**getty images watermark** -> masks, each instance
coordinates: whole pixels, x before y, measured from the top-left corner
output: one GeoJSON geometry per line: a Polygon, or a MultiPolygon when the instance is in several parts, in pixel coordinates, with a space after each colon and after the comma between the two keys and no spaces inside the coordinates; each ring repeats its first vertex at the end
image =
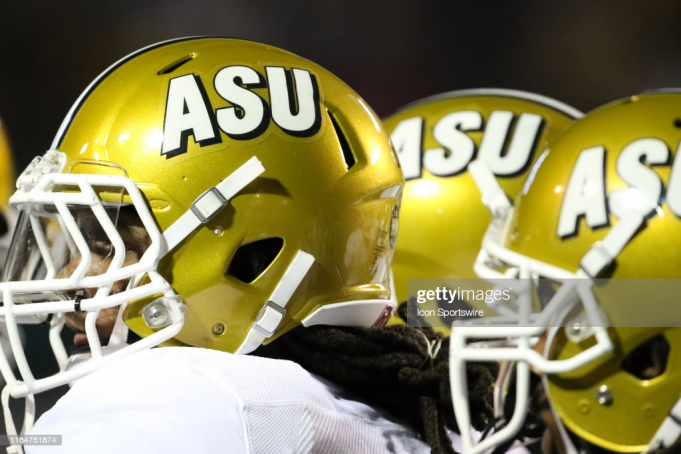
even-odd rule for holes
{"type": "Polygon", "coordinates": [[[515,326],[570,327],[579,326],[583,328],[598,327],[645,327],[660,328],[681,327],[681,310],[678,302],[681,291],[681,279],[589,279],[577,278],[559,281],[549,279],[539,276],[531,279],[505,278],[491,280],[473,279],[408,279],[407,322],[409,326],[451,327],[457,321],[485,317],[485,323],[497,326],[515,326]],[[586,295],[589,301],[595,301],[596,308],[588,315],[582,299],[582,295],[586,295]],[[548,307],[565,307],[571,309],[543,314],[544,309],[548,307]],[[521,324],[519,316],[520,312],[534,315],[521,324]],[[520,304],[529,305],[520,311],[520,304]],[[492,318],[502,314],[501,318],[492,318]]]}
{"type": "Polygon", "coordinates": [[[413,326],[450,327],[455,320],[465,320],[484,317],[490,304],[497,300],[508,301],[512,296],[511,289],[497,289],[478,280],[469,280],[451,279],[443,280],[415,279],[408,282],[407,324],[413,326]]]}
{"type": "Polygon", "coordinates": [[[470,306],[471,302],[479,302],[485,304],[490,304],[499,301],[509,301],[511,297],[512,288],[502,290],[494,289],[463,289],[459,287],[452,289],[445,287],[437,287],[433,290],[429,290],[421,289],[416,291],[416,300],[417,304],[424,304],[428,302],[437,302],[439,306],[437,309],[431,308],[426,308],[417,306],[416,310],[417,316],[428,317],[460,317],[465,318],[480,317],[484,317],[484,310],[475,308],[470,306]],[[462,302],[469,307],[462,307],[448,308],[442,305],[453,305],[462,306],[462,302]]]}

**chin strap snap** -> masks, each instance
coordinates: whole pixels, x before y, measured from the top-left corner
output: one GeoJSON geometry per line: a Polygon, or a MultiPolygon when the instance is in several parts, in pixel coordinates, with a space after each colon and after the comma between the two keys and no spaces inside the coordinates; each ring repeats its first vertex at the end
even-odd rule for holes
{"type": "Polygon", "coordinates": [[[164,255],[174,248],[200,225],[211,220],[225,207],[230,199],[265,171],[261,162],[254,156],[216,186],[207,190],[194,201],[190,209],[172,224],[163,234],[166,241],[166,249],[164,255]]]}
{"type": "Polygon", "coordinates": [[[243,342],[235,354],[247,354],[253,351],[259,347],[265,339],[271,337],[279,326],[286,313],[285,307],[293,294],[311,267],[315,260],[313,256],[303,251],[298,252],[282,278],[264,306],[260,311],[256,319],[243,342]]]}

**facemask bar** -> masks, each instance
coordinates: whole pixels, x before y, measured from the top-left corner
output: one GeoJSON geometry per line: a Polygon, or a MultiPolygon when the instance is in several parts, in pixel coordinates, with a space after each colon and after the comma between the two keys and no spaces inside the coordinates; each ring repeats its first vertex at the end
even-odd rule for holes
{"type": "Polygon", "coordinates": [[[580,261],[580,269],[573,273],[519,254],[506,248],[504,244],[513,214],[513,208],[502,201],[502,191],[488,167],[482,161],[472,163],[474,177],[487,201],[496,201],[490,208],[493,214],[493,220],[484,237],[482,247],[475,264],[475,271],[483,279],[492,280],[507,279],[519,297],[517,308],[505,308],[501,316],[472,321],[456,321],[452,328],[450,353],[451,383],[456,419],[461,428],[470,426],[465,361],[517,361],[517,398],[513,417],[504,428],[474,446],[471,435],[463,432],[462,439],[465,453],[480,454],[513,438],[520,430],[526,414],[529,388],[529,365],[545,374],[569,372],[612,351],[613,346],[606,329],[607,324],[591,289],[593,279],[614,260],[644,221],[640,213],[631,212],[622,218],[602,242],[595,244],[580,261]],[[571,358],[563,360],[550,360],[531,348],[531,340],[548,330],[554,334],[560,324],[566,315],[581,301],[590,328],[587,337],[594,336],[597,341],[595,345],[571,358]],[[562,284],[544,310],[537,314],[531,314],[532,306],[530,278],[535,276],[547,277],[562,284]],[[505,347],[468,344],[468,339],[494,338],[507,339],[505,347]],[[500,272],[498,268],[506,268],[505,272],[500,272]]]}
{"type": "MultiPolygon", "coordinates": [[[[0,308],[0,317],[4,318],[10,343],[22,380],[17,380],[4,354],[0,350],[0,370],[7,383],[2,395],[2,400],[8,434],[17,434],[9,409],[9,397],[26,397],[26,422],[20,434],[26,433],[32,427],[34,408],[34,394],[71,382],[114,360],[155,346],[177,335],[184,324],[184,307],[180,298],[165,279],[155,271],[158,261],[198,227],[216,215],[234,195],[264,171],[261,162],[254,157],[224,180],[221,184],[201,195],[187,212],[163,234],[159,231],[140,191],[132,180],[122,176],[61,174],[65,158],[62,153],[50,149],[43,158],[36,158],[16,183],[19,189],[10,199],[10,203],[20,209],[37,204],[54,205],[81,256],[81,262],[69,278],[55,279],[56,267],[47,265],[49,256],[46,237],[40,235],[36,236],[42,257],[48,267],[47,279],[36,281],[17,281],[0,283],[4,306],[0,308]],[[162,294],[161,300],[172,309],[174,315],[167,326],[133,344],[120,349],[104,357],[95,326],[97,314],[103,308],[123,305],[130,301],[154,295],[162,294]],[[130,197],[152,242],[137,263],[121,268],[125,255],[125,244],[106,212],[102,202],[94,190],[96,186],[122,188],[130,197]],[[30,371],[18,333],[19,318],[29,316],[39,317],[47,313],[53,314],[50,323],[50,341],[61,371],[53,376],[36,380],[30,371]],[[108,269],[101,275],[85,276],[91,261],[90,250],[67,205],[90,207],[114,247],[114,255],[108,269]],[[59,335],[64,323],[64,313],[75,311],[88,311],[85,328],[93,359],[72,370],[64,371],[68,358],[59,335]],[[13,295],[38,291],[57,292],[83,288],[98,288],[95,296],[87,299],[15,304],[13,295]],[[110,295],[113,282],[126,279],[130,280],[127,290],[110,295]],[[51,192],[52,188],[62,186],[79,187],[80,193],[51,192]],[[150,283],[137,286],[144,274],[149,277],[150,283]]],[[[21,446],[11,446],[7,452],[22,452],[21,446]]]]}
{"type": "Polygon", "coordinates": [[[8,205],[9,206],[0,206],[0,218],[4,218],[7,228],[5,235],[0,235],[0,269],[4,269],[6,260],[9,253],[9,249],[13,235],[14,230],[17,223],[18,213],[8,205]]]}
{"type": "MultiPolygon", "coordinates": [[[[133,182],[124,177],[93,175],[47,174],[28,192],[18,191],[10,201],[20,209],[29,209],[34,204],[53,205],[81,255],[81,262],[69,278],[55,279],[56,270],[51,261],[46,238],[41,227],[35,218],[30,219],[42,258],[48,270],[46,278],[39,281],[18,281],[1,283],[0,287],[3,297],[4,307],[0,308],[0,315],[6,319],[14,355],[24,383],[12,387],[12,397],[21,397],[26,394],[39,392],[69,382],[75,374],[67,373],[35,381],[25,360],[23,350],[11,332],[18,317],[49,313],[56,314],[78,311],[88,311],[86,318],[86,334],[94,358],[102,358],[101,346],[94,323],[100,309],[119,305],[123,302],[160,293],[166,295],[175,295],[168,283],[155,272],[155,266],[164,244],[162,236],[158,230],[140,192],[133,182]],[[125,244],[92,186],[121,187],[127,191],[151,240],[151,244],[138,263],[122,268],[125,255],[125,244]],[[97,276],[84,276],[90,267],[92,254],[68,206],[89,206],[115,251],[107,271],[97,276]],[[97,288],[96,294],[91,298],[15,305],[13,295],[38,291],[45,292],[61,292],[81,288],[97,288]],[[151,283],[110,296],[111,286],[117,281],[143,275],[149,273],[151,283]],[[55,193],[49,192],[55,185],[76,186],[82,191],[78,193],[55,193]]],[[[58,316],[51,328],[52,345],[60,367],[64,366],[63,346],[56,339],[58,329],[63,323],[58,316]]]]}
{"type": "MultiPolygon", "coordinates": [[[[127,341],[129,330],[123,319],[124,312],[127,306],[127,302],[121,305],[108,343],[106,347],[114,347],[120,345],[127,345],[127,341]]],[[[128,288],[133,288],[137,286],[142,276],[138,276],[132,277],[128,284],[128,288]]]]}
{"type": "MultiPolygon", "coordinates": [[[[555,422],[556,422],[561,439],[564,446],[566,454],[579,454],[579,452],[573,443],[565,427],[552,402],[550,394],[550,389],[548,379],[549,375],[543,374],[542,381],[547,400],[555,422]]],[[[552,329],[548,331],[543,355],[548,356],[552,344],[558,331],[557,329],[552,329]]]]}

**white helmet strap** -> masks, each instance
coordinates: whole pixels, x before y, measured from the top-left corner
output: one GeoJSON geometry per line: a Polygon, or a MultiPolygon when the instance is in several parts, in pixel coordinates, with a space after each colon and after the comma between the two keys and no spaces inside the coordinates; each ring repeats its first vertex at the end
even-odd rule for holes
{"type": "Polygon", "coordinates": [[[286,312],[285,308],[293,294],[300,284],[315,260],[313,256],[301,250],[299,250],[275,289],[259,313],[256,319],[253,323],[246,337],[235,354],[247,354],[253,351],[259,347],[265,339],[272,336],[280,324],[284,317],[286,312]]]}
{"type": "Polygon", "coordinates": [[[169,227],[163,234],[166,244],[166,249],[163,255],[168,253],[197,228],[200,224],[208,222],[220,212],[231,198],[265,171],[261,162],[254,156],[216,186],[207,190],[194,201],[190,210],[188,210],[169,227]]]}

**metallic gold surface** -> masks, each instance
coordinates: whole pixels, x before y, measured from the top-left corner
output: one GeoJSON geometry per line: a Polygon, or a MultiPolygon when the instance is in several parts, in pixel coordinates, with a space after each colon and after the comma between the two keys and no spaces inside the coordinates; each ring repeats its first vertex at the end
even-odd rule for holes
{"type": "MultiPolygon", "coordinates": [[[[652,437],[681,394],[681,330],[677,328],[622,328],[618,321],[626,320],[628,305],[644,305],[647,311],[659,317],[678,318],[679,309],[671,306],[668,299],[656,298],[654,292],[643,298],[608,298],[596,288],[596,296],[607,317],[614,326],[610,331],[616,346],[615,352],[568,374],[549,376],[549,390],[552,402],[567,427],[581,437],[608,450],[620,452],[640,452],[646,449],[652,437]],[[665,373],[651,379],[639,379],[622,369],[622,362],[634,349],[657,335],[663,335],[672,347],[665,373]],[[611,406],[597,403],[597,390],[605,384],[615,397],[611,406]]],[[[589,113],[554,143],[526,193],[520,197],[513,228],[507,240],[507,247],[528,256],[571,271],[577,271],[581,258],[595,243],[604,239],[619,220],[609,211],[610,225],[597,228],[589,227],[584,218],[579,219],[577,235],[563,239],[556,234],[566,188],[573,168],[582,150],[598,146],[606,148],[605,189],[607,194],[628,187],[615,166],[624,147],[638,139],[653,138],[661,140],[667,145],[671,159],[665,165],[647,166],[669,189],[670,171],[681,137],[678,121],[681,110],[681,93],[646,94],[617,101],[589,113]]],[[[676,279],[681,277],[681,223],[663,198],[653,214],[617,257],[615,265],[605,277],[643,279],[676,279]]],[[[588,346],[567,341],[562,333],[552,347],[552,357],[558,359],[571,358],[588,346]]]]}
{"type": "MultiPolygon", "coordinates": [[[[681,349],[677,348],[681,341],[681,328],[626,328],[620,327],[609,330],[616,349],[615,354],[606,356],[567,374],[549,376],[549,390],[552,404],[567,427],[581,438],[611,451],[635,453],[645,451],[651,439],[679,397],[681,374],[681,349]],[[665,372],[661,375],[647,380],[636,377],[622,368],[622,360],[637,347],[658,335],[663,335],[671,346],[665,372]],[[598,403],[598,389],[606,385],[614,397],[611,406],[598,403]]],[[[591,344],[586,341],[581,344],[568,342],[562,331],[552,346],[555,357],[561,359],[573,357],[591,344]]]]}
{"type": "Polygon", "coordinates": [[[15,179],[12,156],[10,146],[3,122],[0,119],[0,205],[7,206],[9,198],[15,189],[14,185],[15,179]]]}
{"type": "MultiPolygon", "coordinates": [[[[118,173],[122,168],[144,193],[162,232],[190,208],[193,201],[255,155],[263,163],[266,172],[237,194],[220,214],[201,227],[160,262],[159,270],[183,298],[187,306],[185,327],[172,343],[235,351],[299,249],[315,255],[315,263],[287,305],[287,314],[274,337],[300,324],[301,320],[321,305],[352,300],[390,297],[386,274],[392,257],[391,225],[404,181],[387,135],[374,112],[354,91],[326,70],[289,52],[254,42],[221,38],[202,38],[166,44],[139,54],[113,70],[83,100],[57,149],[68,155],[67,167],[78,173],[118,173]],[[221,143],[200,146],[189,136],[187,152],[170,158],[162,155],[165,105],[170,80],[190,73],[200,78],[213,111],[232,106],[213,88],[216,72],[233,64],[250,67],[265,77],[267,66],[304,69],[314,75],[318,84],[321,126],[312,137],[296,137],[285,132],[271,119],[261,134],[246,140],[235,140],[220,132],[221,143]],[[227,274],[233,254],[243,244],[274,237],[284,239],[284,247],[266,271],[249,285],[227,274]],[[344,133],[356,163],[348,169],[330,115],[344,133]],[[83,164],[84,160],[116,163],[120,168],[83,164]],[[219,323],[226,327],[219,335],[212,328],[219,323]]],[[[128,305],[124,317],[129,327],[142,336],[151,334],[141,318],[141,309],[147,301],[138,301],[128,305]]],[[[271,103],[266,83],[251,89],[267,103],[271,103]]]]}
{"type": "MultiPolygon", "coordinates": [[[[393,270],[398,301],[407,300],[407,279],[442,279],[449,278],[472,279],[477,277],[473,270],[473,264],[480,248],[482,239],[491,218],[488,208],[482,202],[482,197],[471,175],[466,171],[452,176],[440,177],[423,168],[421,177],[408,180],[405,186],[402,204],[398,239],[393,262],[393,270]]],[[[488,90],[488,94],[463,91],[439,95],[410,105],[383,121],[390,133],[404,120],[421,117],[424,122],[421,152],[442,146],[434,138],[433,129],[437,122],[447,115],[455,112],[472,111],[477,112],[484,118],[481,130],[466,132],[475,144],[476,154],[485,135],[484,129],[493,111],[513,112],[516,121],[522,113],[538,114],[544,121],[528,162],[521,172],[512,176],[498,176],[497,181],[512,200],[520,191],[532,165],[545,149],[548,143],[573,122],[573,116],[537,100],[524,98],[536,96],[519,92],[503,90],[488,90]]],[[[425,303],[423,309],[437,309],[425,303]]],[[[447,150],[456,154],[458,150],[447,150]]],[[[509,136],[513,134],[512,124],[509,136]]],[[[507,136],[506,147],[510,141],[507,136]]]]}

